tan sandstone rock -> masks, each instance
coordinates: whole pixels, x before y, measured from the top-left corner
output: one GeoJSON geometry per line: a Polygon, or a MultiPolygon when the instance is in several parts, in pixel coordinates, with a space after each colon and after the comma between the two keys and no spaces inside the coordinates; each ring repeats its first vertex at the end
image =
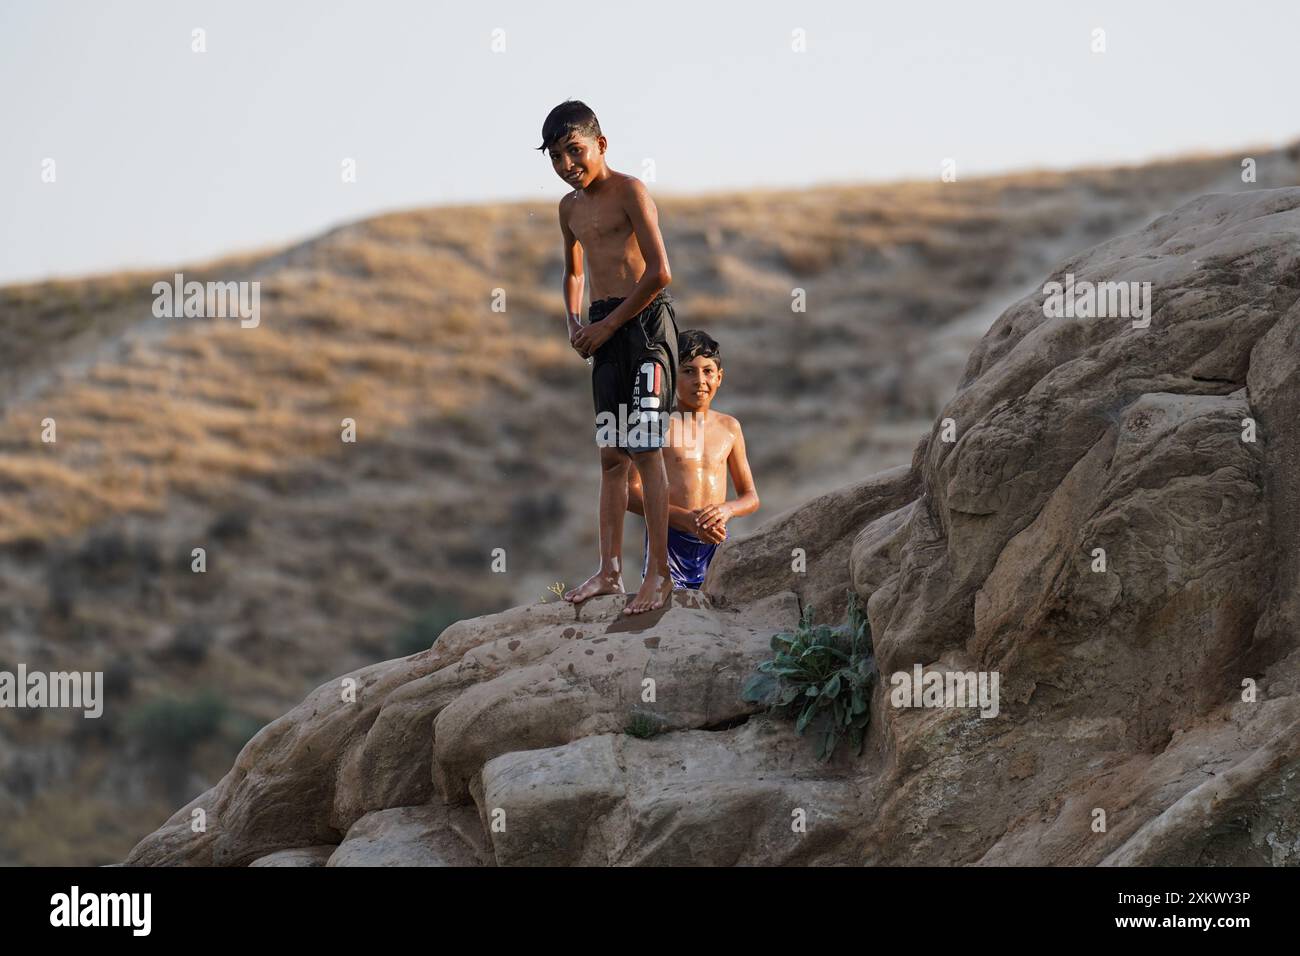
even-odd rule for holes
{"type": "Polygon", "coordinates": [[[822,497],[723,547],[702,592],[678,592],[669,610],[627,621],[619,597],[517,609],[453,625],[431,651],[357,671],[352,701],[334,681],[254,737],[225,778],[135,847],[128,864],[269,865],[282,852],[338,844],[329,862],[458,864],[830,864],[1115,865],[1300,863],[1300,211],[1300,188],[1201,197],[1137,231],[1078,254],[1053,270],[1051,280],[1151,282],[1150,326],[1135,327],[1131,317],[1049,318],[1037,292],[1009,307],[972,352],[961,385],[918,446],[912,464],[822,497]],[[777,631],[793,627],[802,600],[832,611],[847,586],[865,602],[881,672],[864,753],[816,763],[811,742],[739,700],[739,688],[777,631]],[[964,675],[998,677],[996,707],[896,706],[895,688],[934,679],[957,687],[964,675]],[[807,575],[791,572],[790,550],[806,548],[807,575]],[[637,720],[660,731],[644,740],[627,732],[637,720]],[[193,811],[202,809],[208,829],[194,833],[193,811]]]}
{"type": "Polygon", "coordinates": [[[484,863],[486,845],[475,814],[463,808],[449,808],[439,805],[407,806],[368,813],[350,827],[343,841],[328,859],[327,867],[382,866],[475,866],[484,863]]]}
{"type": "Polygon", "coordinates": [[[261,857],[248,864],[253,867],[323,867],[337,848],[331,844],[317,846],[283,850],[261,857]]]}

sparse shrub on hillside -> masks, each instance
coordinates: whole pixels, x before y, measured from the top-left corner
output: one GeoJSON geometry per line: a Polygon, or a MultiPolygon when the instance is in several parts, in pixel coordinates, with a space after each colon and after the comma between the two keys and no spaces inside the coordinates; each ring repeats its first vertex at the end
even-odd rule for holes
{"type": "Polygon", "coordinates": [[[255,716],[245,713],[230,713],[222,726],[222,737],[239,750],[265,726],[265,722],[255,716]]]}
{"type": "Polygon", "coordinates": [[[129,559],[130,550],[125,536],[120,530],[109,529],[89,535],[77,551],[77,561],[86,572],[93,576],[107,575],[119,567],[129,559]]]}
{"type": "Polygon", "coordinates": [[[423,612],[404,628],[395,634],[392,640],[393,649],[397,656],[404,657],[429,649],[447,627],[466,616],[458,604],[448,601],[435,606],[423,612]]]}
{"type": "Polygon", "coordinates": [[[558,492],[551,491],[544,494],[524,494],[514,497],[511,503],[509,521],[514,528],[540,529],[559,523],[567,515],[567,504],[558,492]]]}
{"type": "Polygon", "coordinates": [[[117,722],[111,719],[104,719],[110,715],[106,706],[105,711],[99,719],[84,719],[79,712],[75,712],[71,719],[66,721],[68,739],[78,748],[89,746],[111,746],[118,736],[119,730],[117,722]]]}
{"type": "Polygon", "coordinates": [[[130,696],[132,692],[135,670],[134,666],[130,660],[124,657],[111,660],[103,669],[104,676],[103,689],[105,699],[124,699],[130,696]]]}
{"type": "Polygon", "coordinates": [[[485,556],[481,546],[473,543],[466,544],[449,544],[445,550],[446,563],[448,567],[461,571],[477,572],[485,565],[485,556]]]}
{"type": "Polygon", "coordinates": [[[861,752],[868,722],[871,693],[878,678],[868,621],[859,606],[855,592],[849,592],[846,626],[813,625],[813,608],[807,604],[795,632],[774,634],[771,645],[775,657],[762,663],[741,690],[742,700],[769,705],[770,711],[796,720],[796,731],[801,735],[810,727],[822,737],[818,757],[828,761],[845,732],[856,754],[861,752]]]}
{"type": "Polygon", "coordinates": [[[127,717],[125,730],[138,744],[151,754],[165,760],[185,760],[197,745],[216,735],[226,714],[226,705],[213,691],[204,691],[189,699],[163,697],[149,701],[135,708],[127,717]]]}
{"type": "Polygon", "coordinates": [[[67,621],[72,618],[80,585],[80,577],[73,562],[66,558],[56,558],[48,564],[46,576],[48,610],[57,619],[67,621]]]}
{"type": "Polygon", "coordinates": [[[237,540],[248,536],[250,528],[250,515],[245,511],[229,509],[219,514],[208,527],[207,532],[210,537],[223,541],[237,540]]]}
{"type": "Polygon", "coordinates": [[[135,537],[131,549],[131,559],[135,572],[139,575],[152,578],[162,571],[163,563],[160,546],[155,538],[143,535],[135,537]]]}
{"type": "Polygon", "coordinates": [[[71,557],[75,569],[90,587],[104,587],[125,583],[133,579],[158,575],[163,565],[160,548],[155,538],[142,535],[130,540],[121,529],[109,528],[97,531],[87,536],[71,557]]]}
{"type": "Polygon", "coordinates": [[[28,562],[34,562],[44,559],[47,552],[47,542],[35,536],[22,536],[13,539],[4,546],[5,551],[19,561],[28,562]]]}
{"type": "Polygon", "coordinates": [[[190,621],[182,624],[176,629],[164,652],[164,656],[179,663],[193,666],[201,663],[205,660],[214,641],[214,636],[211,629],[205,622],[190,621]]]}

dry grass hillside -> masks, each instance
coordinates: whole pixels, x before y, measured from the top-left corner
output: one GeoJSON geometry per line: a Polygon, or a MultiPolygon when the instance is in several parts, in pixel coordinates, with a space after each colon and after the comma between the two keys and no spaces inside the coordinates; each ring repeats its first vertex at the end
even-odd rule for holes
{"type": "MultiPolygon", "coordinates": [[[[387,215],[342,227],[293,248],[188,267],[0,288],[0,670],[104,670],[109,703],[99,721],[55,711],[0,711],[0,863],[110,863],[221,774],[250,734],[334,674],[426,647],[448,621],[540,598],[551,582],[578,582],[594,567],[596,475],[587,366],[568,347],[559,315],[561,258],[554,203],[445,208],[387,215]],[[260,280],[261,325],[243,329],[236,319],[155,319],[150,286],[177,271],[190,280],[260,280]],[[340,441],[342,419],[357,421],[357,443],[340,441]],[[207,550],[207,573],[191,572],[193,548],[207,550]],[[493,548],[506,549],[506,573],[490,570],[493,548]],[[43,420],[56,421],[57,442],[41,442],[43,420]],[[492,311],[495,289],[505,290],[506,311],[492,311]]],[[[906,460],[958,380],[971,347],[1002,309],[1059,258],[1142,223],[1194,193],[1242,189],[1235,154],[1127,168],[1035,173],[954,183],[916,183],[740,193],[658,201],[682,328],[703,327],[722,341],[728,376],[716,406],[741,418],[764,508],[732,528],[744,531],[811,496],[906,460]],[[807,313],[791,312],[793,289],[807,290],[807,313]]],[[[1260,187],[1300,184],[1300,148],[1258,157],[1260,187]]],[[[640,543],[640,528],[628,521],[629,564],[640,543]]]]}

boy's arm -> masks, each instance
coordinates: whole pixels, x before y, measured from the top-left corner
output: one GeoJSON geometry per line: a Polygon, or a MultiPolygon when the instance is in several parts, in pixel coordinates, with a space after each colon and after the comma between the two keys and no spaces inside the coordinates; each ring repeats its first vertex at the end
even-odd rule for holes
{"type": "Polygon", "coordinates": [[[606,342],[617,329],[643,310],[661,290],[671,284],[671,274],[661,233],[658,225],[657,210],[644,184],[630,176],[628,188],[622,193],[622,208],[630,219],[645,265],[645,269],[632,291],[609,315],[599,322],[584,327],[573,344],[585,355],[589,355],[606,342]]]}
{"type": "MultiPolygon", "coordinates": [[[[628,511],[644,517],[644,509],[643,488],[637,469],[633,466],[629,469],[628,488],[628,511]]],[[[669,525],[677,530],[693,534],[697,531],[694,513],[684,508],[669,503],[669,525]]]]}
{"type": "Polygon", "coordinates": [[[563,296],[565,303],[568,338],[572,344],[581,327],[581,307],[584,284],[583,253],[582,247],[569,226],[569,212],[568,195],[561,200],[559,207],[559,216],[563,239],[565,269],[564,273],[563,296]]]}
{"type": "Polygon", "coordinates": [[[734,443],[727,461],[728,469],[737,495],[736,499],[706,508],[701,511],[698,520],[703,529],[720,523],[723,527],[731,518],[751,514],[759,508],[760,502],[747,458],[746,448],[742,429],[737,421],[734,443]]]}

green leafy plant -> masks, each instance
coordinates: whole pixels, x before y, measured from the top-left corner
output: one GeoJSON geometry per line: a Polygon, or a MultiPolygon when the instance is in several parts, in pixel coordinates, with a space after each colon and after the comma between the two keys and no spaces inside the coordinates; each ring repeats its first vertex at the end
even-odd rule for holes
{"type": "Polygon", "coordinates": [[[643,739],[647,739],[662,733],[666,728],[666,723],[663,718],[655,714],[640,710],[632,712],[625,727],[625,731],[627,735],[643,739]]]}
{"type": "Polygon", "coordinates": [[[796,720],[796,731],[801,735],[810,727],[822,737],[818,757],[828,761],[844,734],[857,754],[861,753],[868,721],[871,692],[878,679],[868,620],[858,604],[856,593],[850,592],[845,626],[814,625],[812,605],[805,606],[795,632],[774,634],[770,645],[775,657],[761,663],[740,692],[744,701],[769,705],[769,711],[796,720]]]}

